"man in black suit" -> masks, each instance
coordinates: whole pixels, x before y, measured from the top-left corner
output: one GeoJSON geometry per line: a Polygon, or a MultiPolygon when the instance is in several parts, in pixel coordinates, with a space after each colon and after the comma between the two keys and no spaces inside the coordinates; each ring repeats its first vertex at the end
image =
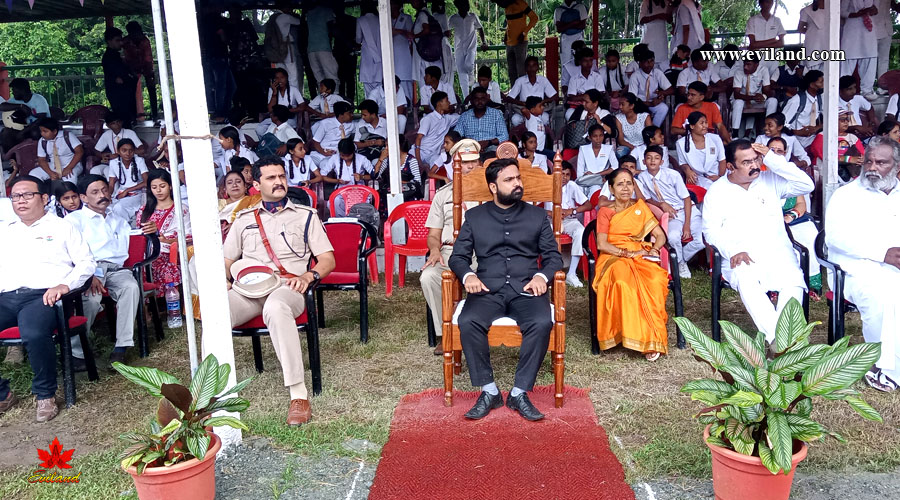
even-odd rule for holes
{"type": "Polygon", "coordinates": [[[532,422],[544,418],[528,398],[526,392],[532,389],[540,366],[547,351],[552,325],[547,283],[563,265],[550,221],[542,208],[521,201],[524,191],[516,159],[498,159],[486,167],[485,176],[495,201],[468,210],[449,261],[449,267],[463,283],[468,294],[458,322],[463,350],[467,359],[472,385],[482,387],[482,392],[474,406],[465,416],[471,419],[480,419],[504,403],[495,382],[490,361],[487,333],[493,321],[502,317],[510,317],[519,325],[523,337],[514,385],[507,400],[507,406],[532,422]],[[477,272],[471,269],[473,251],[479,264],[477,272]]]}

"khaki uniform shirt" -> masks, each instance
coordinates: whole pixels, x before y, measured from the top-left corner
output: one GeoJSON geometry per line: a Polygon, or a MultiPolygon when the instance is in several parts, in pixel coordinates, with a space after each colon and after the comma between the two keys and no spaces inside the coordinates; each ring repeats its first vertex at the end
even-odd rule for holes
{"type": "MultiPolygon", "coordinates": [[[[449,183],[437,190],[432,200],[431,206],[424,226],[430,229],[442,228],[441,242],[442,246],[452,245],[454,240],[453,233],[453,196],[452,183],[449,183]]],[[[463,204],[462,220],[460,224],[464,223],[466,210],[479,204],[476,202],[467,202],[463,204]]]]}
{"type": "Polygon", "coordinates": [[[298,276],[308,271],[310,257],[334,251],[323,225],[316,214],[312,209],[288,201],[284,209],[274,214],[262,209],[260,203],[240,212],[236,217],[224,243],[224,257],[229,260],[237,260],[243,258],[251,258],[264,263],[277,272],[277,267],[272,261],[262,241],[254,213],[260,208],[260,218],[272,249],[275,255],[287,271],[298,276]],[[311,218],[308,233],[304,239],[307,220],[311,218]]]}

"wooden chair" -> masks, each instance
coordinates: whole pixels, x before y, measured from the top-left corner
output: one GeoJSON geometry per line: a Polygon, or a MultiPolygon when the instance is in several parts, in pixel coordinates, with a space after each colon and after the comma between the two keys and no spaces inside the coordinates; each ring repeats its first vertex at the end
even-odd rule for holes
{"type": "MultiPolygon", "coordinates": [[[[444,271],[442,275],[442,322],[444,359],[443,366],[445,397],[445,406],[452,406],[453,394],[453,376],[460,373],[462,348],[459,327],[454,318],[461,309],[462,289],[459,280],[452,271],[444,271]]],[[[559,270],[553,278],[552,285],[549,290],[553,325],[550,335],[549,349],[555,384],[555,407],[562,407],[563,402],[566,302],[565,273],[559,270]]],[[[533,167],[520,169],[525,192],[522,201],[527,202],[540,202],[553,201],[552,219],[554,232],[558,246],[561,234],[561,158],[558,153],[554,161],[553,174],[549,176],[541,169],[533,167]]],[[[460,158],[458,154],[454,161],[453,208],[454,238],[456,238],[462,223],[462,204],[469,201],[492,202],[493,197],[485,181],[484,167],[478,167],[468,175],[462,176],[460,158]]],[[[494,322],[488,333],[488,342],[492,346],[520,347],[522,339],[519,327],[509,318],[500,318],[494,322]]]]}

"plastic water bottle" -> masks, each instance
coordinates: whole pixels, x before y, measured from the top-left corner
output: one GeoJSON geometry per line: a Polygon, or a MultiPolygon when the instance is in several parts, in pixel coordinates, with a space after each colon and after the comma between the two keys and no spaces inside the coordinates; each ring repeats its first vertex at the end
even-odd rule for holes
{"type": "Polygon", "coordinates": [[[183,322],[181,314],[180,301],[180,293],[173,283],[168,283],[166,286],[165,296],[167,307],[167,320],[168,328],[173,329],[182,327],[183,322]]]}

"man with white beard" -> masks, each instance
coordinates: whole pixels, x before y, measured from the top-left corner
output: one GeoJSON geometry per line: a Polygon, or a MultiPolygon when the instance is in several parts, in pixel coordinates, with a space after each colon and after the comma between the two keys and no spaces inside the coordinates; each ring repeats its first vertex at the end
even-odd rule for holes
{"type": "Polygon", "coordinates": [[[706,194],[703,205],[703,233],[708,243],[717,247],[723,256],[722,275],[739,294],[743,303],[758,329],[765,334],[769,343],[774,342],[777,319],[782,309],[791,297],[801,301],[806,287],[798,258],[785,230],[782,208],[784,198],[807,195],[815,186],[808,175],[765,146],[740,139],[728,144],[724,150],[728,173],[715,181],[706,194]],[[767,291],[779,291],[777,307],[773,307],[767,291]],[[763,161],[769,170],[761,171],[763,161]]]}
{"type": "Polygon", "coordinates": [[[900,292],[900,231],[900,190],[897,185],[900,171],[900,144],[886,137],[873,137],[866,150],[861,174],[857,180],[838,189],[833,195],[827,207],[825,228],[830,260],[841,266],[846,273],[845,298],[856,305],[862,317],[864,338],[868,342],[881,342],[881,358],[866,375],[866,382],[875,389],[888,392],[896,390],[900,381],[900,292]]]}

